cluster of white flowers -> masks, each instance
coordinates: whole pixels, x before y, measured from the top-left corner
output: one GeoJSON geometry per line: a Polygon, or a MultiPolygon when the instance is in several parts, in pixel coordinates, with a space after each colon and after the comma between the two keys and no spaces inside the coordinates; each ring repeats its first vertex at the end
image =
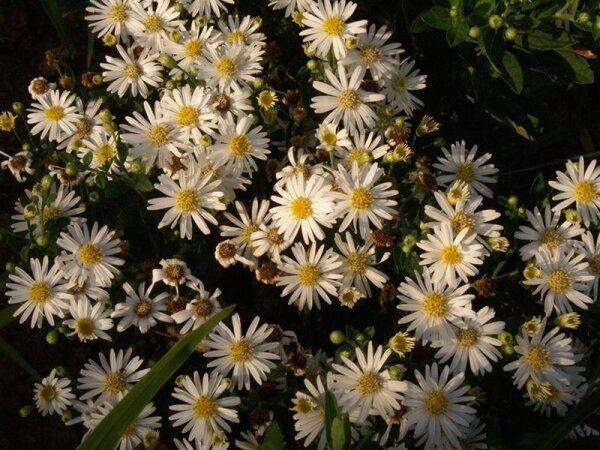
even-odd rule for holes
{"type": "MultiPolygon", "coordinates": [[[[436,131],[439,125],[426,115],[414,128],[410,122],[423,104],[413,93],[425,87],[426,76],[419,73],[387,28],[355,19],[357,4],[346,0],[271,0],[269,4],[299,25],[310,78],[306,94],[311,104],[288,107],[288,114],[277,115],[277,102],[301,93],[281,93],[265,87],[261,77],[268,47],[258,18],[233,14],[234,0],[91,0],[85,20],[111,53],[100,65],[106,90],[126,111],[119,119],[97,99],[85,100],[38,77],[31,82],[32,104],[26,117],[32,135],[57,149],[68,164],[48,166],[49,174],[16,203],[12,229],[44,248],[47,231],[59,226],[56,257],[30,258],[30,271],[17,267],[6,286],[10,304],[20,304],[14,315],[38,328],[48,324],[83,343],[113,340],[114,332],[146,335],[162,325],[173,339],[197,329],[222,309],[221,290],[209,291],[181,256],[155,261],[151,276],[127,280],[119,267],[129,262],[128,243],[105,225],[88,222],[78,189],[126,177],[149,180],[147,210],[166,210],[156,227],[170,226],[177,238],[194,242],[211,233],[221,233],[213,255],[225,269],[238,263],[248,268],[260,282],[280,288],[277,292],[304,315],[322,307],[353,309],[388,288],[396,293],[395,278],[384,269],[393,248],[414,256],[416,270],[399,283],[392,335],[384,347],[371,337],[353,342],[333,357],[302,347],[295,334],[251,316],[246,330],[238,313],[231,318],[231,327],[221,322],[202,344],[205,371],[177,377],[169,420],[186,438],[173,441],[178,450],[229,448],[233,425],[240,422],[240,406],[251,389],[271,383],[283,391],[287,382],[283,372],[304,378],[291,402],[297,442],[323,450],[326,445],[326,399],[329,392],[349,418],[351,440],[361,440],[360,428],[372,427],[372,440],[385,448],[396,448],[411,431],[415,445],[428,449],[487,448],[485,426],[476,412],[482,394],[467,384],[496,369],[504,354],[519,356],[504,366],[536,411],[562,415],[586,393],[587,383],[578,364],[586,351],[560,329],[576,328],[580,320],[574,309],[585,309],[597,299],[600,270],[600,239],[591,232],[600,217],[600,170],[594,163],[572,162],[549,185],[561,192],[552,198],[560,203],[525,212],[531,226],[521,226],[514,237],[527,243],[520,248],[527,281],[543,299],[545,316],[525,322],[514,339],[491,306],[478,303],[470,290],[488,258],[509,248],[497,210],[486,209],[498,171],[487,154],[461,141],[444,148],[434,163],[404,179],[394,178],[392,168],[412,158],[408,137],[436,131]],[[419,202],[421,227],[398,244],[392,229],[404,218],[399,206],[404,196],[419,202]],[[411,369],[398,363],[416,346],[433,348],[431,360],[411,369]],[[272,184],[261,196],[252,184],[259,176],[272,184]],[[285,131],[282,143],[268,137],[273,131],[285,131]],[[309,125],[298,125],[310,114],[309,125]]],[[[82,367],[75,396],[69,378],[59,377],[55,369],[35,387],[35,401],[39,412],[62,414],[71,406],[79,415],[68,422],[92,430],[149,370],[131,349],[102,353],[82,367]]],[[[119,448],[131,450],[156,435],[162,420],[150,402],[122,437],[119,448]]],[[[21,183],[34,173],[32,152],[22,151],[2,163],[21,183]]],[[[235,444],[239,449],[259,448],[265,426],[244,432],[235,444]]]]}

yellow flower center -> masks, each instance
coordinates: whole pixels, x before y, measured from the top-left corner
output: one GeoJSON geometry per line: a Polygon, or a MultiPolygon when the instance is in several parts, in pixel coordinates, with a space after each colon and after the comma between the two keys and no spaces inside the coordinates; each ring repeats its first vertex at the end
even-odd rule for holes
{"type": "Polygon", "coordinates": [[[339,103],[342,108],[352,110],[356,109],[360,102],[360,97],[357,91],[352,89],[348,89],[341,92],[338,99],[339,103]]]}
{"type": "Polygon", "coordinates": [[[470,327],[466,329],[461,329],[456,332],[457,341],[461,346],[465,347],[469,347],[477,343],[479,334],[475,328],[470,327]]]}
{"type": "Polygon", "coordinates": [[[143,318],[146,317],[151,314],[153,309],[152,307],[152,303],[147,300],[143,299],[141,299],[135,306],[135,314],[139,317],[143,318]]]}
{"type": "Polygon", "coordinates": [[[336,133],[326,130],[321,135],[321,141],[325,144],[329,146],[335,146],[337,142],[337,137],[336,133]]]}
{"type": "Polygon", "coordinates": [[[402,332],[398,332],[389,340],[388,344],[391,350],[398,354],[402,356],[413,348],[415,342],[414,338],[410,338],[407,334],[402,332]]]}
{"type": "Polygon", "coordinates": [[[135,63],[131,63],[124,66],[123,73],[127,78],[132,79],[138,79],[141,74],[139,66],[135,63]]]}
{"type": "Polygon", "coordinates": [[[248,361],[253,357],[254,351],[251,346],[247,339],[241,337],[241,339],[231,344],[230,349],[230,356],[234,363],[244,363],[248,361]]]}
{"type": "Polygon", "coordinates": [[[537,371],[544,369],[550,365],[550,358],[551,354],[547,347],[540,345],[534,345],[530,347],[525,356],[525,360],[527,364],[532,370],[537,371]]]}
{"type": "Polygon", "coordinates": [[[133,423],[129,425],[128,425],[122,435],[123,438],[128,438],[134,435],[137,429],[136,425],[137,424],[133,423]]]}
{"type": "Polygon", "coordinates": [[[456,175],[457,180],[468,184],[474,181],[475,177],[475,173],[470,163],[463,163],[457,168],[456,175]]]}
{"type": "Polygon", "coordinates": [[[311,216],[313,212],[312,207],[312,203],[308,198],[304,197],[298,197],[293,200],[290,204],[291,213],[296,220],[302,220],[307,218],[311,216]]]}
{"type": "Polygon", "coordinates": [[[168,138],[169,130],[167,126],[163,124],[156,124],[151,126],[147,133],[147,137],[149,142],[155,146],[163,146],[168,142],[168,138]]]}
{"type": "Polygon", "coordinates": [[[545,245],[551,250],[553,250],[557,248],[563,243],[563,239],[560,234],[556,229],[546,229],[541,231],[539,237],[540,242],[545,245]]]}
{"type": "Polygon", "coordinates": [[[453,232],[457,234],[462,230],[466,228],[472,231],[474,227],[475,223],[474,217],[470,214],[463,212],[457,212],[451,219],[451,224],[453,232]]]}
{"type": "Polygon", "coordinates": [[[113,372],[108,374],[104,380],[103,385],[105,391],[113,395],[119,394],[124,391],[127,385],[127,380],[125,376],[122,371],[113,372]]]}
{"type": "Polygon", "coordinates": [[[364,253],[360,253],[356,252],[348,255],[346,260],[349,270],[354,273],[360,273],[358,274],[364,273],[368,265],[368,256],[364,253]]]}
{"type": "Polygon", "coordinates": [[[116,152],[113,146],[109,144],[103,144],[97,148],[94,152],[94,157],[98,164],[100,166],[104,165],[107,161],[115,156],[116,152]]]}
{"type": "Polygon", "coordinates": [[[357,379],[356,384],[356,389],[363,395],[372,395],[380,392],[383,386],[383,381],[380,375],[372,371],[368,371],[363,374],[357,379]]]}
{"type": "Polygon", "coordinates": [[[172,265],[168,265],[164,270],[166,279],[172,282],[178,282],[184,275],[184,270],[182,266],[178,264],[174,264],[172,265]]]}
{"type": "Polygon", "coordinates": [[[78,258],[81,263],[86,266],[92,266],[100,262],[103,256],[103,253],[99,246],[90,242],[88,242],[80,247],[77,253],[78,258]]]}
{"type": "Polygon", "coordinates": [[[321,278],[321,274],[319,269],[315,265],[307,264],[300,267],[298,274],[299,281],[301,285],[310,287],[315,285],[319,282],[321,278]]]}
{"type": "Polygon", "coordinates": [[[350,206],[354,209],[360,210],[364,210],[368,209],[371,205],[373,201],[373,196],[371,192],[367,189],[363,188],[356,188],[351,191],[350,197],[350,206]]]}
{"type": "Polygon", "coordinates": [[[44,111],[44,115],[47,120],[56,122],[58,121],[63,117],[64,111],[62,107],[58,105],[54,105],[44,111]]]}
{"type": "Polygon", "coordinates": [[[229,43],[242,42],[247,43],[248,39],[248,37],[246,33],[240,30],[234,30],[228,35],[227,39],[229,43]]]}
{"type": "Polygon", "coordinates": [[[570,290],[571,288],[573,279],[570,273],[563,269],[556,269],[548,273],[547,279],[547,283],[551,290],[557,293],[562,294],[570,290]]]}
{"type": "Polygon", "coordinates": [[[184,55],[188,58],[194,58],[202,55],[203,53],[204,44],[201,40],[193,39],[188,41],[183,45],[183,49],[184,55]]]}
{"type": "Polygon", "coordinates": [[[206,395],[202,395],[195,401],[193,406],[193,410],[197,417],[204,419],[210,418],[214,416],[218,408],[217,402],[210,396],[206,395]]]}
{"type": "Polygon", "coordinates": [[[160,17],[156,15],[152,14],[153,15],[148,15],[145,19],[143,23],[145,27],[146,32],[151,33],[155,33],[161,31],[162,27],[162,22],[160,17]]]}
{"type": "Polygon", "coordinates": [[[57,395],[56,390],[53,386],[45,385],[41,389],[38,394],[40,398],[46,402],[51,402],[55,399],[57,395]]]}
{"type": "Polygon", "coordinates": [[[359,166],[359,167],[369,160],[369,154],[367,150],[363,148],[354,148],[347,154],[346,159],[349,163],[356,162],[359,166]]]}
{"type": "Polygon", "coordinates": [[[129,16],[128,15],[128,9],[126,5],[122,4],[118,4],[110,7],[108,11],[108,15],[113,21],[118,22],[123,22],[127,20],[129,16]]]}
{"type": "Polygon", "coordinates": [[[239,157],[243,156],[249,152],[251,148],[251,142],[246,136],[242,135],[235,135],[231,137],[228,146],[230,151],[234,156],[239,157]]]}
{"type": "Polygon", "coordinates": [[[600,254],[597,254],[588,259],[588,261],[592,274],[596,276],[600,276],[600,254]]]}
{"type": "Polygon", "coordinates": [[[91,337],[95,329],[95,325],[93,320],[89,318],[81,318],[76,321],[75,329],[79,337],[86,338],[91,337]]]}
{"type": "Polygon", "coordinates": [[[440,260],[444,263],[448,265],[454,265],[458,263],[462,260],[462,255],[459,249],[455,245],[451,245],[445,247],[441,249],[440,254],[440,260]]]}
{"type": "Polygon", "coordinates": [[[243,228],[241,233],[240,236],[245,244],[249,244],[250,242],[252,233],[253,233],[259,230],[259,226],[253,223],[250,223],[250,224],[243,228]]]}
{"type": "Polygon", "coordinates": [[[322,31],[330,37],[339,36],[343,33],[345,27],[345,23],[341,16],[334,15],[326,18],[323,22],[322,27],[322,31]]]}
{"type": "Polygon", "coordinates": [[[195,124],[198,117],[198,113],[197,109],[191,106],[182,106],[176,114],[176,121],[179,125],[184,126],[189,126],[195,124]]]}
{"type": "Polygon", "coordinates": [[[302,414],[306,414],[312,411],[314,408],[313,402],[308,398],[306,397],[300,397],[295,401],[295,405],[294,407],[295,411],[302,414]]]}
{"type": "Polygon", "coordinates": [[[446,313],[447,309],[447,301],[446,297],[441,294],[436,292],[432,292],[424,298],[422,305],[423,311],[429,316],[435,318],[443,317],[446,313]]]}
{"type": "Polygon", "coordinates": [[[209,299],[205,298],[198,298],[196,302],[195,309],[196,315],[200,317],[208,317],[212,312],[214,308],[212,303],[211,303],[209,299]]]}
{"type": "Polygon", "coordinates": [[[45,206],[43,212],[42,217],[44,221],[45,222],[49,220],[56,219],[54,218],[58,217],[59,213],[58,209],[52,206],[48,205],[49,206],[45,206]]]}
{"type": "Polygon", "coordinates": [[[175,197],[175,206],[180,210],[185,213],[189,213],[197,211],[201,199],[197,192],[193,190],[188,189],[184,189],[177,193],[175,197]]]}
{"type": "Polygon", "coordinates": [[[270,91],[262,91],[258,96],[257,100],[259,105],[260,106],[265,109],[269,109],[272,108],[276,101],[276,97],[274,92],[270,91]]]}
{"type": "Polygon", "coordinates": [[[449,403],[447,395],[444,391],[437,389],[439,390],[434,390],[429,393],[428,394],[424,402],[424,406],[426,410],[430,415],[437,416],[441,416],[445,414],[448,410],[449,403]]]}
{"type": "Polygon", "coordinates": [[[220,76],[225,77],[231,77],[237,73],[237,67],[235,63],[231,58],[227,57],[222,57],[215,65],[216,70],[220,76]]]}
{"type": "Polygon", "coordinates": [[[380,59],[380,56],[381,52],[379,48],[373,47],[366,47],[360,52],[360,56],[362,60],[363,60],[365,64],[372,64],[376,62],[380,59]]]}
{"type": "Polygon", "coordinates": [[[403,75],[399,75],[397,74],[392,77],[391,85],[393,90],[398,93],[404,93],[406,90],[406,79],[403,75]]]}
{"type": "Polygon", "coordinates": [[[579,182],[575,185],[574,192],[574,197],[578,203],[586,203],[591,202],[595,200],[597,196],[597,192],[592,182],[588,180],[584,180],[579,182]]]}

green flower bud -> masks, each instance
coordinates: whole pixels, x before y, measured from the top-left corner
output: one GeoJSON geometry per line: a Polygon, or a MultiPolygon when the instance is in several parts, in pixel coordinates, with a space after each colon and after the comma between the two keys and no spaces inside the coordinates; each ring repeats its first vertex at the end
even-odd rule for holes
{"type": "Polygon", "coordinates": [[[511,207],[515,208],[514,207],[518,206],[519,202],[519,198],[515,195],[511,195],[508,199],[508,203],[511,207]]]}
{"type": "Polygon", "coordinates": [[[100,199],[100,194],[96,191],[92,191],[91,193],[90,191],[88,198],[90,202],[94,203],[98,203],[100,199]]]}
{"type": "Polygon", "coordinates": [[[181,3],[175,3],[174,8],[175,11],[180,14],[185,11],[185,8],[183,4],[181,3]]]}
{"type": "Polygon", "coordinates": [[[103,81],[103,78],[101,74],[96,74],[92,76],[92,81],[94,85],[101,85],[103,81]]]}
{"type": "Polygon", "coordinates": [[[512,27],[509,27],[505,30],[504,35],[505,39],[509,41],[510,41],[514,40],[517,34],[517,30],[516,29],[512,27]]]}
{"type": "Polygon", "coordinates": [[[28,203],[23,209],[23,215],[25,220],[27,221],[31,220],[37,216],[39,212],[39,210],[36,203],[28,203]]]}
{"type": "Polygon", "coordinates": [[[264,79],[259,77],[258,77],[254,79],[253,84],[254,88],[258,90],[262,89],[264,86],[264,79]]]}
{"type": "Polygon", "coordinates": [[[479,36],[481,32],[481,31],[480,27],[476,26],[471,26],[468,32],[469,37],[470,37],[473,39],[477,39],[479,36]]]}
{"type": "Polygon", "coordinates": [[[366,342],[366,338],[364,334],[360,333],[359,333],[355,336],[355,340],[358,344],[362,344],[366,342]]]}
{"type": "Polygon", "coordinates": [[[499,29],[504,23],[504,19],[499,15],[495,14],[491,16],[490,16],[488,20],[488,25],[493,29],[499,29]]]}
{"type": "Polygon", "coordinates": [[[60,377],[62,377],[66,376],[67,372],[66,368],[63,366],[58,366],[54,369],[56,370],[56,375],[60,377]]]}
{"type": "Polygon", "coordinates": [[[513,354],[514,352],[514,347],[511,345],[502,345],[501,348],[501,352],[506,355],[509,356],[513,354]]]}
{"type": "Polygon", "coordinates": [[[177,30],[174,30],[169,33],[169,39],[172,41],[177,43],[180,42],[183,36],[181,32],[177,30]]]}
{"type": "Polygon", "coordinates": [[[65,423],[72,419],[72,414],[70,410],[68,409],[64,411],[61,416],[62,421],[65,423]]]}
{"type": "Polygon", "coordinates": [[[25,418],[29,416],[34,410],[33,406],[31,405],[27,405],[19,409],[19,414],[21,418],[25,418]]]}
{"type": "Polygon", "coordinates": [[[458,10],[456,6],[452,6],[449,13],[450,17],[457,17],[458,13],[458,10]]]}
{"type": "Polygon", "coordinates": [[[20,115],[21,114],[24,112],[25,108],[24,109],[24,104],[20,102],[13,102],[12,104],[12,108],[15,113],[20,115]]]}
{"type": "Polygon", "coordinates": [[[502,331],[497,335],[497,339],[504,345],[513,345],[514,343],[514,339],[512,334],[506,331],[502,331]]]}
{"type": "Polygon", "coordinates": [[[112,122],[113,118],[111,111],[105,108],[100,111],[98,115],[100,119],[103,124],[109,124],[112,122]]]}
{"type": "Polygon", "coordinates": [[[165,88],[168,90],[172,90],[176,88],[177,86],[176,82],[170,79],[165,82],[165,88]]]}
{"type": "Polygon", "coordinates": [[[103,44],[108,47],[116,46],[117,42],[116,36],[110,33],[106,33],[102,38],[103,44]]]}
{"type": "Polygon", "coordinates": [[[35,239],[36,244],[40,247],[46,247],[49,243],[49,239],[47,235],[42,234],[35,239]]]}
{"type": "Polygon", "coordinates": [[[42,189],[44,190],[48,190],[52,186],[53,180],[51,176],[49,175],[44,175],[41,180],[42,189]]]}
{"type": "Polygon", "coordinates": [[[46,342],[50,345],[55,345],[57,342],[59,338],[59,335],[57,331],[55,330],[50,330],[46,335],[46,342]]]}
{"type": "Polygon", "coordinates": [[[388,368],[388,372],[390,376],[390,378],[394,380],[398,380],[402,378],[402,377],[406,371],[406,367],[402,365],[398,364],[400,365],[394,365],[388,368]]]}
{"type": "Polygon", "coordinates": [[[24,151],[30,151],[32,147],[30,143],[26,142],[22,144],[21,149],[24,151]]]}
{"type": "Polygon", "coordinates": [[[584,12],[580,12],[577,17],[576,20],[579,24],[587,24],[589,21],[590,23],[590,17],[588,13],[584,12]]]}
{"type": "Polygon", "coordinates": [[[175,68],[177,65],[177,63],[172,56],[163,53],[159,55],[158,60],[160,64],[166,68],[171,69],[175,68]]]}
{"type": "Polygon", "coordinates": [[[10,261],[6,263],[5,268],[6,272],[10,274],[13,274],[15,271],[16,266],[12,261],[11,263],[10,261]]]}
{"type": "Polygon", "coordinates": [[[73,177],[77,175],[78,174],[78,170],[76,165],[72,162],[68,162],[65,167],[65,173],[69,176],[73,177]]]}
{"type": "Polygon", "coordinates": [[[345,339],[345,335],[340,330],[336,330],[330,333],[330,340],[333,344],[338,345],[342,344],[343,343],[345,339]]]}
{"type": "Polygon", "coordinates": [[[350,358],[352,354],[352,350],[351,350],[347,348],[345,349],[343,349],[338,352],[339,356],[342,357],[350,358]]]}

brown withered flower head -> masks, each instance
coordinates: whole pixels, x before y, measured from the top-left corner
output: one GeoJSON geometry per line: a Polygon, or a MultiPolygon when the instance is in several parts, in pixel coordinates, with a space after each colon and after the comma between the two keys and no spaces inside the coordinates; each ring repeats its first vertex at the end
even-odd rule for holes
{"type": "Polygon", "coordinates": [[[371,232],[371,237],[373,242],[376,247],[385,248],[389,248],[393,246],[394,242],[394,237],[393,233],[389,230],[383,229],[377,229],[371,232]]]}
{"type": "Polygon", "coordinates": [[[495,295],[495,285],[494,281],[490,278],[485,276],[473,282],[473,287],[476,291],[478,297],[486,298],[491,297],[495,295]]]}

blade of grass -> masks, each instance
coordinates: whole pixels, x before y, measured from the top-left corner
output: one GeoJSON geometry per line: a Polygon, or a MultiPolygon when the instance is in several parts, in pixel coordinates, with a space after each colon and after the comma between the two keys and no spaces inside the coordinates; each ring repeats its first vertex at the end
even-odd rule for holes
{"type": "Polygon", "coordinates": [[[73,56],[74,50],[74,43],[65,20],[62,15],[60,9],[56,0],[40,0],[41,5],[45,11],[63,45],[67,49],[69,56],[73,56]]]}
{"type": "Polygon", "coordinates": [[[77,450],[102,450],[115,448],[126,429],[136,418],[142,410],[152,399],[158,391],[195,350],[197,346],[217,324],[230,315],[236,306],[231,305],[218,313],[197,329],[185,336],[162,357],[152,368],[111,411],[92,432],[90,432],[77,450]]]}
{"type": "Polygon", "coordinates": [[[14,362],[32,377],[35,381],[40,382],[42,378],[38,372],[23,358],[19,352],[6,341],[0,337],[0,353],[4,355],[8,358],[14,362]]]}

